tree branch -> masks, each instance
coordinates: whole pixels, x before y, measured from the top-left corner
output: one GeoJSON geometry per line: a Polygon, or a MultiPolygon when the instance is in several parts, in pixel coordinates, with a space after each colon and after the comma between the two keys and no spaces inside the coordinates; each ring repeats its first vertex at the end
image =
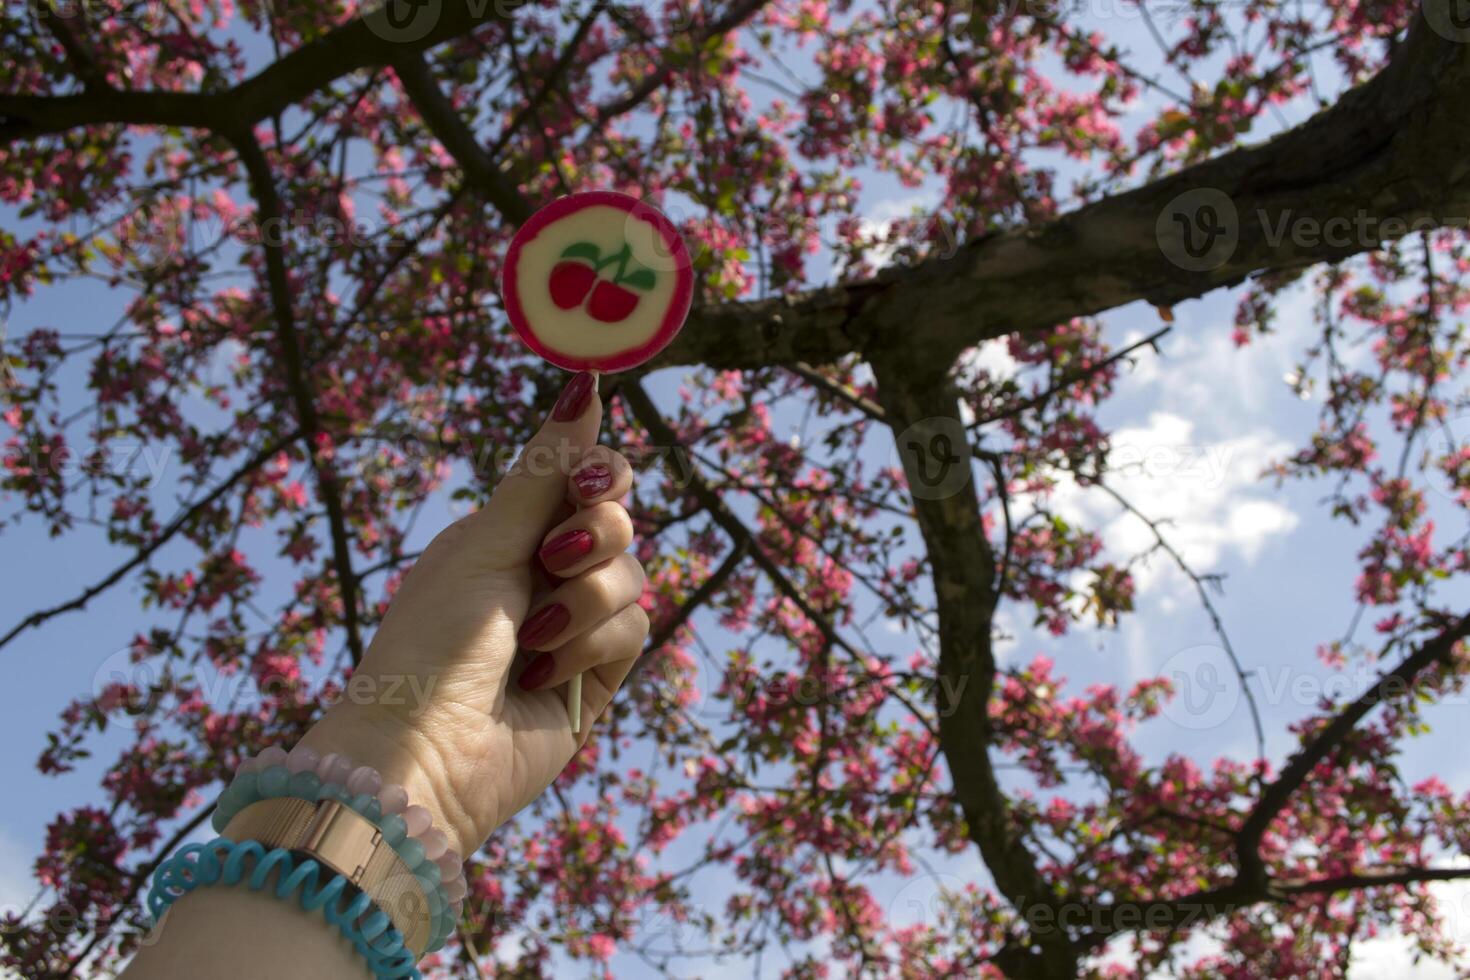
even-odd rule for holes
{"type": "Polygon", "coordinates": [[[157,125],[213,129],[246,128],[289,107],[344,76],[364,68],[380,66],[468,32],[483,23],[508,21],[516,3],[445,0],[432,27],[422,36],[407,40],[385,26],[381,13],[369,12],[289,53],[255,75],[223,92],[124,92],[109,89],[68,96],[0,95],[0,147],[11,141],[58,133],[80,126],[114,124],[157,125]]]}
{"type": "Polygon", "coordinates": [[[393,66],[406,93],[435,137],[459,163],[468,182],[508,220],[518,225],[528,219],[534,210],[529,201],[521,194],[514,181],[505,176],[490,155],[480,144],[472,128],[466,123],[450,100],[440,89],[422,55],[411,53],[395,59],[393,66]]]}
{"type": "Polygon", "coordinates": [[[197,516],[215,503],[240,482],[298,438],[298,433],[292,432],[272,442],[257,452],[205,496],[190,505],[129,559],[96,583],[68,602],[32,613],[0,638],[1,649],[26,630],[38,626],[59,615],[84,608],[89,601],[107,590],[144,563],[156,552],[180,533],[197,516]]]}
{"type": "Polygon", "coordinates": [[[709,602],[731,577],[746,556],[748,548],[744,541],[735,541],[730,552],[712,574],[684,601],[667,621],[658,625],[648,639],[638,660],[633,665],[626,683],[630,684],[637,678],[652,655],[673,639],[679,629],[683,627],[697,610],[709,602]]]}
{"type": "Polygon", "coordinates": [[[306,372],[300,337],[295,322],[288,271],[282,243],[274,237],[271,229],[282,225],[282,208],[267,158],[252,134],[243,129],[228,134],[247,172],[252,194],[256,201],[268,287],[277,336],[284,362],[286,386],[293,402],[300,427],[300,436],[309,462],[315,475],[327,513],[333,549],[333,563],[339,583],[347,641],[354,665],[360,663],[364,650],[358,618],[358,582],[351,561],[351,545],[337,479],[331,465],[319,456],[319,437],[323,434],[306,372]]]}
{"type": "Polygon", "coordinates": [[[1278,894],[1291,895],[1329,894],[1344,891],[1387,886],[1455,880],[1470,877],[1470,868],[1428,868],[1416,867],[1390,871],[1347,874],[1325,879],[1277,882],[1272,889],[1278,894]]]}
{"type": "MultiPolygon", "coordinates": [[[[668,52],[675,45],[665,42],[665,59],[630,91],[598,107],[594,114],[595,124],[600,127],[607,122],[636,108],[667,84],[678,66],[668,52]]],[[[688,44],[687,51],[698,52],[712,39],[740,28],[757,14],[769,0],[739,0],[723,15],[706,25],[688,44]]]]}
{"type": "Polygon", "coordinates": [[[1259,853],[1259,845],[1269,825],[1287,805],[1291,797],[1317,766],[1336,750],[1364,717],[1382,702],[1406,694],[1423,671],[1434,665],[1447,662],[1459,642],[1470,635],[1470,613],[1423,644],[1339,713],[1294,755],[1282,772],[1267,787],[1239,831],[1235,846],[1242,879],[1252,882],[1264,881],[1266,870],[1259,853]]]}
{"type": "Polygon", "coordinates": [[[745,541],[736,541],[730,552],[716,569],[679,607],[667,621],[658,625],[645,644],[644,655],[652,654],[667,644],[688,621],[695,612],[710,600],[729,579],[746,556],[748,546],[745,541]]]}
{"type": "MultiPolygon", "coordinates": [[[[71,18],[60,16],[50,4],[41,6],[40,18],[48,30],[57,40],[65,52],[73,72],[83,83],[85,88],[90,91],[106,90],[110,87],[92,52],[74,32],[69,22],[71,18]]],[[[74,15],[85,25],[86,10],[77,10],[74,15]]]]}
{"type": "Polygon", "coordinates": [[[1426,642],[1387,673],[1374,686],[1335,715],[1294,757],[1264,792],[1235,835],[1238,875],[1233,881],[1175,899],[1123,901],[1111,905],[1091,907],[1086,918],[1094,928],[1080,940],[1090,946],[1098,946],[1113,935],[1141,928],[1155,929],[1177,927],[1233,913],[1239,907],[1306,894],[1470,876],[1470,869],[1413,869],[1385,873],[1365,872],[1318,880],[1272,879],[1259,855],[1259,844],[1266,830],[1320,763],[1339,747],[1362,718],[1383,701],[1408,694],[1419,675],[1430,666],[1448,661],[1457,643],[1470,635],[1470,613],[1426,642]],[[1121,924],[1120,910],[1148,911],[1148,922],[1132,914],[1133,924],[1121,924]]]}

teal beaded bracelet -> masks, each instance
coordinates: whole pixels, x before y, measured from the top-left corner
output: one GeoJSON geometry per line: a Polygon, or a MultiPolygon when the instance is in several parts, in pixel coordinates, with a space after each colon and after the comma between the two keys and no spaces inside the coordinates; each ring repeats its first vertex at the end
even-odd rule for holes
{"type": "Polygon", "coordinates": [[[366,793],[352,794],[342,785],[324,781],[312,771],[292,773],[284,766],[271,766],[259,771],[241,771],[218,800],[211,822],[216,832],[222,832],[240,811],[261,800],[286,797],[312,802],[331,800],[345,805],[375,825],[382,837],[419,880],[427,899],[431,916],[431,939],[425,951],[432,952],[443,947],[458,917],[446,893],[441,865],[428,857],[423,842],[408,835],[406,820],[399,814],[383,815],[378,796],[366,793]]]}

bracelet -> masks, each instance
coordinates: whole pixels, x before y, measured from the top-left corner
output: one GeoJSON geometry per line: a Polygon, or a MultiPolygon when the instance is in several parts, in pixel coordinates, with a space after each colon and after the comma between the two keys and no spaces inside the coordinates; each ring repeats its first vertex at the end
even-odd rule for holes
{"type": "Polygon", "coordinates": [[[299,860],[284,848],[267,849],[255,840],[235,842],[217,838],[206,843],[185,845],[155,870],[147,904],[155,926],[173,902],[197,888],[221,883],[232,886],[244,880],[251,891],[265,890],[271,872],[280,872],[273,891],[280,900],[295,896],[302,910],[310,912],[320,909],[327,922],[335,927],[365,959],[377,978],[422,980],[414,965],[417,959],[386,915],[364,891],[349,896],[347,879],[338,873],[321,885],[322,868],[314,859],[299,860]],[[252,865],[246,878],[247,862],[252,865]]]}
{"type": "MultiPolygon", "coordinates": [[[[359,828],[343,832],[351,846],[335,860],[328,859],[323,862],[349,877],[353,884],[360,884],[371,858],[381,867],[392,865],[395,882],[390,896],[371,893],[381,906],[390,897],[389,908],[407,921],[394,920],[416,953],[441,949],[460,916],[465,890],[461,867],[453,865],[452,890],[443,884],[443,865],[428,858],[420,841],[406,836],[406,823],[401,815],[378,816],[369,796],[350,797],[342,787],[321,783],[313,773],[305,772],[290,776],[283,767],[272,767],[260,773],[248,772],[239,775],[218,801],[212,820],[222,836],[233,840],[254,839],[270,846],[306,851],[309,856],[323,861],[325,854],[315,848],[322,837],[306,833],[310,825],[359,828]],[[420,895],[411,908],[403,904],[404,886],[411,883],[420,895]],[[423,928],[409,928],[409,921],[423,928]]],[[[439,861],[458,860],[457,855],[445,855],[439,861]]]]}
{"type": "Polygon", "coordinates": [[[432,827],[432,815],[423,806],[409,805],[406,791],[399,785],[383,784],[380,774],[370,766],[354,767],[346,756],[332,752],[324,756],[307,746],[297,745],[288,753],[278,746],[269,747],[238,765],[236,782],[242,785],[233,794],[234,784],[219,798],[213,826],[219,832],[242,807],[259,799],[286,795],[309,800],[336,798],[378,825],[409,866],[418,870],[425,857],[437,866],[437,878],[444,883],[444,892],[457,921],[467,890],[461,855],[447,848],[448,840],[442,830],[432,827]],[[386,818],[401,816],[405,835],[423,846],[422,858],[409,844],[399,848],[396,822],[386,818]],[[274,774],[253,785],[239,777],[253,772],[264,778],[268,769],[284,768],[285,782],[280,774],[274,774]]]}
{"type": "Polygon", "coordinates": [[[345,878],[348,883],[365,893],[388,917],[415,957],[426,953],[431,942],[443,942],[453,921],[436,879],[427,878],[406,865],[392,847],[384,847],[381,832],[364,817],[336,801],[311,802],[285,797],[263,800],[244,808],[229,824],[222,836],[231,841],[252,840],[268,848],[280,848],[314,861],[345,878]]]}

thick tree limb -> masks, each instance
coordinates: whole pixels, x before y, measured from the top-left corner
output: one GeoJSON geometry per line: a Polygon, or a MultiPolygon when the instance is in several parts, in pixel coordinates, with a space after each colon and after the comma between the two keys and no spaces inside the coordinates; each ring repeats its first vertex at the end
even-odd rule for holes
{"type": "MultiPolygon", "coordinates": [[[[1464,116],[1464,93],[1470,90],[1470,44],[1455,43],[1429,29],[1422,15],[1386,70],[1301,125],[1264,144],[1238,149],[1135,190],[1105,199],[1052,221],[970,242],[956,256],[884,273],[869,281],[775,299],[702,308],[656,364],[701,364],[716,368],[752,368],[797,362],[827,363],[849,353],[946,363],[966,347],[989,338],[1038,330],[1141,300],[1163,306],[1198,297],[1261,272],[1294,269],[1375,249],[1377,233],[1406,233],[1385,225],[1386,220],[1464,222],[1470,214],[1470,124],[1464,116]],[[1175,265],[1160,246],[1159,223],[1171,228],[1169,205],[1183,194],[1207,188],[1225,194],[1238,214],[1236,247],[1216,268],[1195,273],[1175,265]],[[1336,228],[1334,235],[1272,242],[1283,216],[1303,228],[1336,228]]],[[[1452,0],[1426,0],[1426,5],[1444,7],[1452,0]]]]}
{"type": "MultiPolygon", "coordinates": [[[[1058,896],[1039,870],[1013,819],[989,754],[991,738],[990,703],[997,671],[992,645],[993,616],[997,605],[995,556],[984,531],[978,497],[969,481],[958,492],[937,498],[915,493],[914,508],[930,562],[939,624],[939,690],[952,692],[953,701],[940,709],[939,739],[971,839],[977,846],[1000,892],[1018,909],[1034,906],[1052,907],[1058,896]]],[[[949,419],[959,427],[959,395],[947,380],[930,372],[911,377],[882,360],[874,360],[878,400],[895,433],[926,420],[949,419]]],[[[996,962],[1009,976],[1076,976],[1079,951],[1053,918],[1050,926],[1033,921],[1024,945],[1005,950],[996,962]]],[[[916,454],[900,453],[911,486],[923,486],[924,478],[916,454]]],[[[970,467],[968,457],[958,464],[970,467]]]]}

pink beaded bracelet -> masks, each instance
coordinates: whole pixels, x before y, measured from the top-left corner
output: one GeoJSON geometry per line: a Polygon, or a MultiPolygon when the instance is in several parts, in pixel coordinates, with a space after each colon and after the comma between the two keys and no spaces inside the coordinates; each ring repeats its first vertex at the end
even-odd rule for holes
{"type": "Polygon", "coordinates": [[[323,756],[317,750],[298,744],[289,753],[278,746],[271,746],[240,763],[236,773],[257,772],[273,766],[285,766],[290,773],[314,772],[321,782],[343,786],[350,794],[376,796],[384,816],[400,814],[407,830],[407,836],[416,839],[423,847],[425,856],[439,867],[446,897],[451,902],[457,915],[467,894],[467,888],[461,855],[448,848],[448,836],[441,830],[432,826],[432,815],[425,807],[409,804],[407,790],[396,784],[384,784],[379,772],[371,766],[354,766],[344,754],[332,752],[323,756]]]}

